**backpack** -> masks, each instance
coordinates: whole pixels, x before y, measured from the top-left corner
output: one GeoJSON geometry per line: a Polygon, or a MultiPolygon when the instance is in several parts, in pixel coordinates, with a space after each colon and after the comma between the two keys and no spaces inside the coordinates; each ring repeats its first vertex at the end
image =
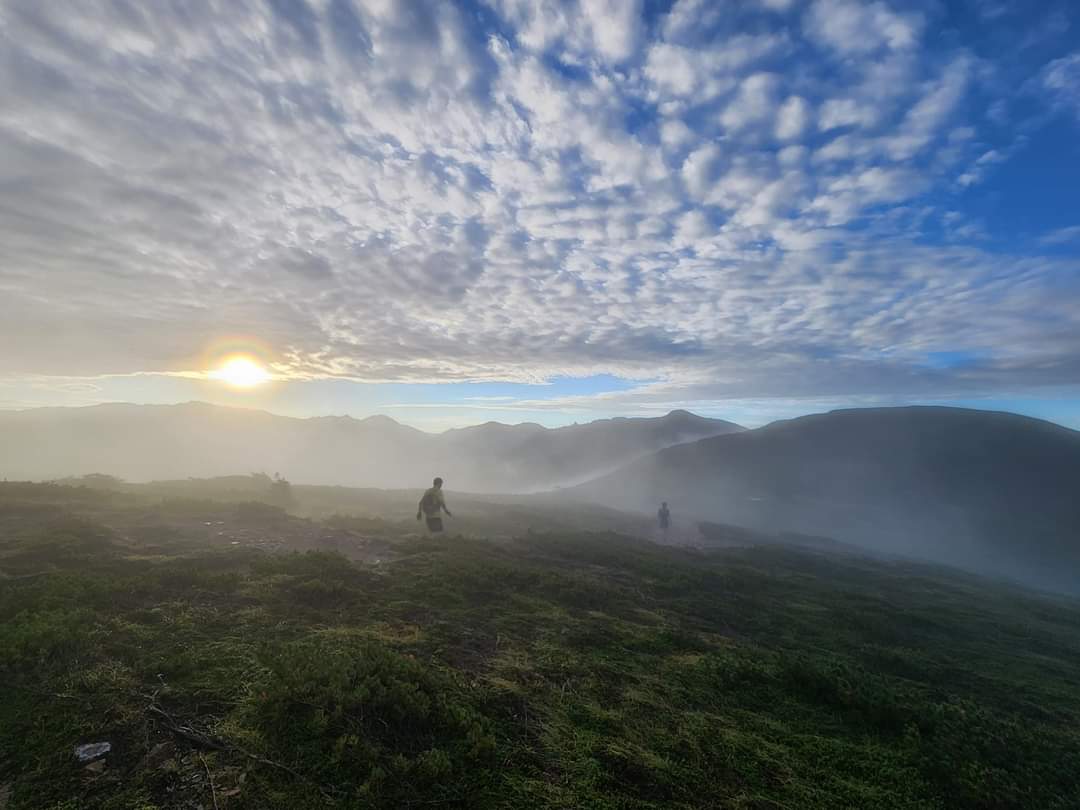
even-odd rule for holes
{"type": "Polygon", "coordinates": [[[425,514],[438,514],[439,510],[439,503],[437,491],[433,489],[430,489],[424,493],[421,503],[422,509],[425,514]]]}

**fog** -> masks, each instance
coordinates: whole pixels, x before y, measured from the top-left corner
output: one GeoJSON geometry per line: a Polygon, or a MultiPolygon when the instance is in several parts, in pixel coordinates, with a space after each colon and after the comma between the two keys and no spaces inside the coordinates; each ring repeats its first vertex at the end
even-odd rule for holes
{"type": "Polygon", "coordinates": [[[1080,525],[1080,434],[1053,424],[1010,414],[943,408],[896,408],[841,411],[780,422],[760,429],[667,449],[578,489],[577,495],[623,508],[643,510],[661,498],[685,516],[762,530],[826,536],[878,553],[913,556],[1056,589],[1075,589],[1080,571],[1080,552],[1075,541],[1080,525]]]}
{"type": "MultiPolygon", "coordinates": [[[[275,473],[297,484],[412,491],[424,488],[436,474],[446,479],[448,492],[502,496],[502,503],[540,503],[552,515],[574,503],[620,510],[633,520],[590,517],[579,529],[630,528],[650,536],[658,503],[668,501],[679,527],[671,542],[709,544],[696,527],[704,521],[777,535],[820,536],[873,553],[914,557],[1059,590],[1071,590],[1080,578],[1080,553],[1075,542],[1080,523],[1080,433],[1017,415],[945,408],[862,409],[804,417],[746,431],[734,424],[677,411],[657,419],[613,419],[562,428],[491,423],[431,435],[383,417],[297,419],[194,403],[175,406],[119,405],[0,413],[0,477],[44,481],[100,473],[133,482],[275,473]]],[[[545,519],[543,509],[523,527],[573,526],[575,521],[545,519]]],[[[387,513],[385,498],[368,511],[387,513]]]]}
{"type": "Polygon", "coordinates": [[[455,490],[490,493],[535,492],[581,483],[665,447],[742,429],[737,424],[676,412],[657,419],[613,419],[555,429],[529,424],[510,426],[492,423],[437,434],[425,433],[380,416],[359,420],[347,417],[289,418],[263,412],[194,403],[172,406],[105,405],[86,408],[0,412],[0,476],[15,479],[44,480],[101,473],[132,481],[143,481],[255,473],[277,474],[300,483],[390,489],[418,487],[440,474],[455,490]]]}

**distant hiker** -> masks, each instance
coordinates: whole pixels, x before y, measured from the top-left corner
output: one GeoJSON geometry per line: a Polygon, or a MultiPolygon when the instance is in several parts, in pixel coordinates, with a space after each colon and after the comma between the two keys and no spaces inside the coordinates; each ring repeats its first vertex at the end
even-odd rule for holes
{"type": "Polygon", "coordinates": [[[440,477],[436,477],[433,482],[433,486],[426,491],[420,500],[416,517],[418,521],[424,516],[428,530],[433,533],[441,533],[443,529],[443,524],[440,512],[444,511],[448,517],[453,516],[447,507],[442,489],[443,481],[440,477]]]}
{"type": "Polygon", "coordinates": [[[666,539],[670,525],[670,511],[666,501],[662,502],[661,506],[657,513],[658,525],[662,535],[666,539]]]}

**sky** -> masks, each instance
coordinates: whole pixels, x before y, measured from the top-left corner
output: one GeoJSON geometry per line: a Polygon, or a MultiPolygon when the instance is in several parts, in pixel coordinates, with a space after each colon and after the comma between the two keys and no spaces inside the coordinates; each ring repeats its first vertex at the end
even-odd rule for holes
{"type": "Polygon", "coordinates": [[[431,429],[495,419],[555,424],[684,408],[749,424],[836,407],[928,403],[1016,410],[1080,428],[1080,7],[1056,0],[643,0],[421,2],[417,0],[186,0],[174,2],[0,0],[0,408],[202,400],[296,415],[383,413],[431,429]],[[236,352],[254,357],[273,381],[242,391],[213,378],[213,370],[236,352]]]}

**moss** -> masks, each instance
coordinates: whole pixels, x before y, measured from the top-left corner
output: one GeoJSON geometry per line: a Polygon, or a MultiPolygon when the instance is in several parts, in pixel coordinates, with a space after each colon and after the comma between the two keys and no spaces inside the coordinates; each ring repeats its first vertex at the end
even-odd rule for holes
{"type": "MultiPolygon", "coordinates": [[[[732,807],[1070,808],[1080,805],[1080,608],[1073,602],[1043,597],[932,569],[780,548],[691,553],[604,534],[537,534],[509,544],[470,539],[398,541],[401,557],[377,572],[326,552],[272,555],[248,550],[220,551],[170,537],[167,553],[147,555],[85,519],[56,522],[51,510],[21,511],[18,536],[0,534],[0,560],[40,566],[45,575],[0,582],[0,782],[13,786],[10,808],[211,807],[209,770],[224,808],[407,807],[411,806],[651,808],[732,807]],[[104,776],[88,775],[70,756],[75,743],[112,741],[104,776]],[[152,702],[187,729],[221,741],[223,750],[200,752],[146,711],[152,702]],[[150,755],[168,743],[164,762],[150,755]]],[[[250,509],[252,521],[283,520],[277,513],[250,509]]]]}

